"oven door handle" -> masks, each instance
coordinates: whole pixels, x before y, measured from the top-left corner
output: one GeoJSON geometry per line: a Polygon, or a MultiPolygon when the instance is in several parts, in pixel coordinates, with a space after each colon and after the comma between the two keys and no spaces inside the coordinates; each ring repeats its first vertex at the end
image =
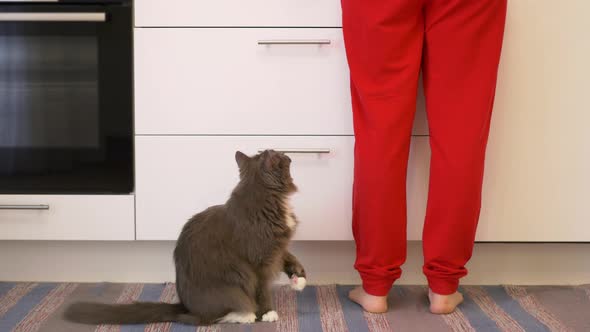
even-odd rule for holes
{"type": "Polygon", "coordinates": [[[0,12],[0,22],[106,22],[106,13],[102,12],[0,12]]]}

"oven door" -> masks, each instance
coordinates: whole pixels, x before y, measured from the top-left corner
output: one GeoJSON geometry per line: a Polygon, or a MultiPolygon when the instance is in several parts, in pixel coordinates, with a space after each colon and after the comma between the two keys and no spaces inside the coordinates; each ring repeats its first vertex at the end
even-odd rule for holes
{"type": "Polygon", "coordinates": [[[132,94],[132,44],[131,7],[126,4],[24,4],[0,2],[0,194],[98,194],[129,193],[133,191],[132,94]]]}

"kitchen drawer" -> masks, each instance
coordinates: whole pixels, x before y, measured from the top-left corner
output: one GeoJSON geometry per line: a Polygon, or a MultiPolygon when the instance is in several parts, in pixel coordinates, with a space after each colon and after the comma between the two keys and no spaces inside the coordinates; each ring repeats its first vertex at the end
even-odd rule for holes
{"type": "Polygon", "coordinates": [[[348,74],[341,29],[135,29],[135,85],[136,89],[135,118],[136,134],[181,134],[304,135],[333,135],[352,134],[352,125],[348,74]],[[330,42],[330,44],[296,45],[258,45],[261,40],[288,41],[330,42]]]}
{"type": "MultiPolygon", "coordinates": [[[[236,149],[253,155],[260,149],[266,148],[309,149],[329,149],[330,153],[292,154],[292,175],[300,190],[292,198],[293,207],[301,222],[296,235],[297,240],[351,240],[351,198],[354,138],[349,136],[291,137],[248,136],[244,137],[211,136],[138,136],[136,140],[136,162],[137,190],[136,194],[137,240],[171,240],[176,239],[184,223],[194,214],[209,206],[225,203],[238,180],[238,172],[234,156],[236,149]]],[[[423,221],[426,196],[429,152],[427,138],[416,136],[413,140],[408,182],[409,200],[410,236],[419,239],[423,221]]]]}
{"type": "Polygon", "coordinates": [[[0,195],[0,206],[15,205],[21,206],[28,205],[39,208],[44,205],[46,209],[0,209],[0,240],[134,240],[134,197],[130,195],[0,195]]]}
{"type": "Polygon", "coordinates": [[[238,0],[222,0],[210,1],[188,0],[143,0],[135,2],[135,25],[139,27],[166,27],[215,26],[238,27],[335,27],[341,26],[341,11],[340,0],[252,0],[248,1],[238,0]]]}

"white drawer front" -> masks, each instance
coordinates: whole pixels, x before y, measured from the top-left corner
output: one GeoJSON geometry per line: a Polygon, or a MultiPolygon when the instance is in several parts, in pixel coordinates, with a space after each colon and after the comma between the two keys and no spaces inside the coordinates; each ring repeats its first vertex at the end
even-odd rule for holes
{"type": "Polygon", "coordinates": [[[135,79],[136,95],[135,118],[137,134],[199,134],[308,135],[320,134],[331,135],[352,134],[352,122],[348,73],[341,33],[341,29],[135,29],[135,79]],[[286,41],[330,42],[330,44],[296,45],[258,45],[261,40],[286,41]]]}
{"type": "Polygon", "coordinates": [[[0,240],[134,240],[134,197],[130,195],[31,195],[0,195],[0,202],[0,231],[0,240]],[[11,205],[21,207],[29,205],[35,207],[45,204],[49,209],[8,209],[4,209],[11,205]]]}
{"type": "MultiPolygon", "coordinates": [[[[137,168],[137,239],[142,240],[169,240],[176,239],[184,223],[194,214],[209,206],[224,203],[238,180],[238,173],[234,158],[235,150],[254,155],[260,148],[311,149],[330,149],[330,154],[290,154],[293,160],[292,173],[300,191],[292,197],[294,209],[301,222],[296,235],[297,240],[351,240],[351,198],[354,138],[349,136],[337,137],[194,137],[179,136],[171,137],[145,136],[136,138],[137,168]]],[[[414,138],[409,178],[410,236],[414,239],[419,238],[424,215],[428,169],[428,147],[426,137],[414,138]]]]}
{"type": "Polygon", "coordinates": [[[341,11],[340,0],[251,0],[247,1],[239,0],[219,0],[211,1],[189,0],[141,0],[135,2],[135,25],[144,27],[187,26],[268,27],[337,27],[341,25],[341,11]]]}

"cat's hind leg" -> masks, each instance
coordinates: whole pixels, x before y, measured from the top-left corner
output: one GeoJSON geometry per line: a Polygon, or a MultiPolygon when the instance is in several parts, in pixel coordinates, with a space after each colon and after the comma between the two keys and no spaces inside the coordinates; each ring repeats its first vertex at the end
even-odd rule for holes
{"type": "Polygon", "coordinates": [[[222,297],[225,304],[226,309],[225,312],[227,313],[216,321],[220,323],[231,323],[248,324],[256,322],[256,313],[257,305],[253,294],[249,294],[242,288],[246,285],[242,285],[242,287],[228,287],[217,293],[217,297],[222,297]]]}
{"type": "Polygon", "coordinates": [[[252,296],[248,294],[238,287],[224,290],[223,295],[226,299],[224,301],[228,304],[229,312],[219,319],[217,322],[222,323],[231,323],[248,324],[256,322],[256,310],[257,306],[252,296]]]}
{"type": "Polygon", "coordinates": [[[219,323],[234,323],[247,324],[254,323],[256,320],[256,314],[253,312],[230,312],[218,320],[219,323]]]}
{"type": "Polygon", "coordinates": [[[254,298],[254,294],[248,295],[241,287],[235,286],[227,286],[223,287],[196,288],[196,291],[192,292],[189,301],[188,296],[183,296],[183,302],[191,314],[184,318],[191,321],[190,315],[195,315],[202,324],[225,323],[254,323],[256,319],[256,311],[257,307],[254,298]]]}

